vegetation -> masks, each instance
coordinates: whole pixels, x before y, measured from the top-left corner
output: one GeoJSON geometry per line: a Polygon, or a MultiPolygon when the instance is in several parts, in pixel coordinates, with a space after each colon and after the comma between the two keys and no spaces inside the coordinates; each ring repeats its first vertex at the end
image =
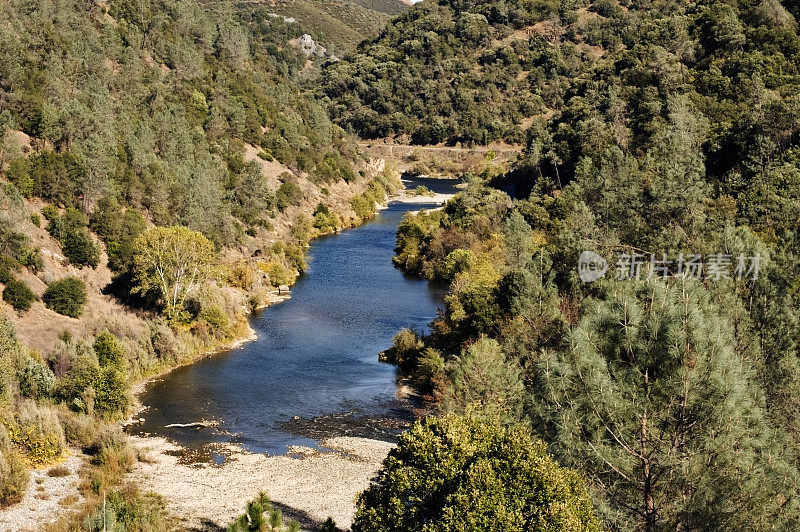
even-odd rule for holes
{"type": "Polygon", "coordinates": [[[134,270],[138,291],[143,292],[153,289],[157,291],[162,299],[168,316],[176,316],[182,309],[187,298],[209,274],[209,269],[214,262],[215,250],[213,244],[202,234],[184,227],[152,228],[139,237],[134,244],[134,270]]]}
{"type": "Polygon", "coordinates": [[[6,429],[0,424],[0,508],[18,502],[24,493],[29,480],[29,474],[26,466],[17,451],[12,445],[6,429]]]}
{"type": "Polygon", "coordinates": [[[33,302],[37,299],[35,295],[24,281],[20,281],[15,279],[12,279],[7,282],[3,292],[3,300],[14,308],[17,312],[27,312],[31,307],[33,302]]]}
{"type": "Polygon", "coordinates": [[[691,4],[666,2],[513,1],[443,1],[419,3],[390,23],[378,36],[361,44],[356,52],[325,69],[322,88],[339,123],[370,139],[401,135],[417,143],[462,142],[483,144],[499,139],[526,144],[535,171],[543,170],[555,178],[555,166],[576,164],[584,154],[599,155],[609,142],[637,150],[659,144],[653,135],[664,118],[670,96],[685,95],[708,118],[728,126],[713,129],[705,148],[721,177],[730,169],[729,162],[740,151],[780,149],[796,109],[798,46],[796,11],[792,3],[707,0],[691,4]],[[759,134],[771,138],[770,148],[754,142],[759,134]],[[742,75],[756,82],[744,84],[742,75]]]}
{"type": "Polygon", "coordinates": [[[299,524],[293,520],[284,525],[282,513],[279,509],[273,508],[267,495],[263,492],[259,494],[258,498],[248,503],[246,512],[227,527],[228,532],[268,531],[273,532],[282,532],[286,531],[293,532],[301,530],[299,524]]]}
{"type": "Polygon", "coordinates": [[[85,283],[81,280],[75,277],[68,277],[51,283],[42,295],[42,300],[47,308],[64,315],[75,318],[79,318],[87,301],[87,294],[85,283]]]}
{"type": "MultiPolygon", "coordinates": [[[[558,68],[535,73],[547,109],[527,130],[523,157],[507,175],[469,175],[469,187],[441,211],[407,216],[398,229],[396,263],[410,272],[450,283],[444,312],[427,336],[414,335],[398,359],[438,411],[490,419],[525,428],[544,441],[556,461],[585,475],[602,527],[625,530],[795,528],[800,517],[800,503],[794,495],[798,481],[798,418],[800,361],[795,338],[798,307],[793,288],[798,257],[795,189],[800,141],[797,117],[797,9],[788,4],[713,1],[690,4],[593,3],[552,10],[523,42],[576,69],[567,77],[558,68]],[[605,278],[587,284],[576,269],[582,251],[593,251],[608,263],[605,278]],[[686,269],[686,259],[695,254],[707,261],[698,276],[686,269]],[[758,271],[744,267],[748,257],[758,257],[758,271]],[[580,54],[586,44],[603,47],[594,54],[580,54]],[[559,31],[547,37],[538,29],[559,31]],[[742,82],[744,71],[754,84],[742,82]]],[[[401,36],[388,32],[358,52],[374,51],[379,42],[423,31],[424,21],[401,36]]],[[[414,9],[423,17],[451,6],[416,6],[401,22],[412,25],[414,9]]],[[[456,120],[439,140],[465,140],[456,120]]],[[[378,134],[415,133],[422,123],[410,123],[378,134]]],[[[402,71],[418,67],[412,55],[392,66],[402,71]]],[[[441,117],[446,107],[420,111],[441,117]]],[[[390,94],[404,94],[390,82],[390,94]]],[[[378,121],[364,120],[367,130],[378,121]]]]}
{"type": "Polygon", "coordinates": [[[391,451],[375,483],[360,496],[352,531],[425,530],[507,530],[511,531],[534,530],[590,531],[599,529],[590,500],[580,476],[576,472],[560,468],[546,452],[544,444],[532,440],[527,432],[521,429],[504,429],[490,423],[450,416],[417,422],[410,430],[399,436],[397,448],[391,451]]]}

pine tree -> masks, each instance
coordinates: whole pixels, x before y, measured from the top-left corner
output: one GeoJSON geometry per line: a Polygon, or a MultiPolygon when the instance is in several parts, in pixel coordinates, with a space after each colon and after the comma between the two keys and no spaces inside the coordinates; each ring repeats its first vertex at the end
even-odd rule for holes
{"type": "Polygon", "coordinates": [[[660,530],[713,530],[786,528],[798,525],[796,491],[798,476],[765,415],[761,393],[747,364],[734,351],[731,327],[714,310],[703,288],[683,281],[668,285],[659,280],[637,283],[609,284],[607,299],[586,315],[570,336],[570,349],[549,356],[541,362],[540,428],[549,428],[554,438],[554,452],[566,465],[583,468],[602,500],[603,515],[610,526],[623,529],[660,530]]]}

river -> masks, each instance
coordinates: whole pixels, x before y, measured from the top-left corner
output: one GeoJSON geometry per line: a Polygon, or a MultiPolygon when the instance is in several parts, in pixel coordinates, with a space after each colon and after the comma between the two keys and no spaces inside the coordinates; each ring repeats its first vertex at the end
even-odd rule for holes
{"type": "MultiPolygon", "coordinates": [[[[346,435],[390,439],[413,419],[410,402],[397,397],[396,367],[378,361],[378,353],[390,346],[392,337],[404,326],[424,330],[442,307],[443,288],[405,275],[391,264],[397,225],[407,211],[434,206],[393,202],[373,220],[359,227],[319,239],[311,245],[308,270],[292,288],[292,299],[268,308],[250,318],[258,339],[236,349],[204,358],[191,365],[181,367],[148,384],[140,398],[146,409],[141,415],[144,421],[129,428],[132,433],[161,435],[181,445],[193,460],[209,460],[220,464],[226,457],[217,450],[227,443],[238,443],[250,452],[283,454],[291,444],[318,448],[323,437],[346,435]],[[202,421],[204,425],[184,426],[202,421]]],[[[438,193],[453,193],[456,181],[415,178],[406,183],[411,188],[421,184],[438,193]]]]}

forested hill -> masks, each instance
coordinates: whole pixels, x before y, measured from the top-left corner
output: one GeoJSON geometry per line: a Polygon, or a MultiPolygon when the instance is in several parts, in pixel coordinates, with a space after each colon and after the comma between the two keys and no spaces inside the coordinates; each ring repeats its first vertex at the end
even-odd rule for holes
{"type": "Polygon", "coordinates": [[[693,104],[693,114],[706,116],[712,131],[706,148],[722,163],[754,134],[750,124],[765,123],[772,143],[785,143],[786,124],[796,119],[800,50],[797,26],[798,5],[792,2],[743,0],[664,1],[506,0],[492,1],[442,0],[422,2],[389,24],[377,38],[363,43],[354,54],[328,68],[322,86],[339,123],[367,138],[400,136],[416,143],[462,142],[485,143],[496,140],[533,143],[533,153],[543,152],[555,164],[574,162],[582,154],[610,142],[635,149],[646,145],[666,119],[670,97],[685,94],[693,104]]]}
{"type": "MultiPolygon", "coordinates": [[[[9,176],[23,192],[60,205],[91,209],[100,198],[112,195],[131,206],[148,210],[157,225],[183,224],[202,231],[218,243],[235,241],[247,227],[266,223],[272,194],[257,180],[243,158],[245,142],[263,151],[263,159],[276,159],[294,171],[307,172],[324,181],[353,177],[354,147],[330,121],[324,108],[302,94],[293,80],[308,58],[289,42],[302,35],[303,29],[257,6],[237,13],[224,1],[205,7],[194,1],[114,1],[106,3],[60,0],[44,2],[11,1],[0,4],[0,124],[4,130],[20,129],[40,145],[52,148],[29,158],[36,175],[31,181],[22,165],[12,165],[9,176]]],[[[17,156],[5,150],[5,162],[17,156]]]]}

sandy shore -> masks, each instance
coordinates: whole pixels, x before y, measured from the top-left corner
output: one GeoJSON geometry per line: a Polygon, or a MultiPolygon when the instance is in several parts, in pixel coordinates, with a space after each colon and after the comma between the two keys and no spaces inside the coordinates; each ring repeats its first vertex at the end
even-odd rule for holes
{"type": "Polygon", "coordinates": [[[393,201],[397,201],[408,204],[431,204],[442,205],[454,197],[454,194],[437,193],[430,195],[417,195],[411,190],[406,189],[392,198],[393,201]]]}
{"type": "Polygon", "coordinates": [[[330,516],[334,518],[339,527],[346,528],[351,524],[357,495],[368,486],[393,444],[381,441],[360,438],[338,437],[322,442],[330,451],[320,452],[305,448],[303,457],[275,456],[249,453],[236,446],[228,445],[225,450],[231,454],[223,465],[197,464],[182,464],[174,453],[179,447],[160,437],[132,437],[133,444],[144,452],[147,461],[138,463],[129,478],[145,489],[161,494],[165,499],[168,511],[178,518],[180,528],[191,530],[222,530],[236,517],[244,512],[245,505],[261,491],[268,493],[275,507],[281,509],[286,517],[297,519],[305,530],[312,530],[330,516]]]}

